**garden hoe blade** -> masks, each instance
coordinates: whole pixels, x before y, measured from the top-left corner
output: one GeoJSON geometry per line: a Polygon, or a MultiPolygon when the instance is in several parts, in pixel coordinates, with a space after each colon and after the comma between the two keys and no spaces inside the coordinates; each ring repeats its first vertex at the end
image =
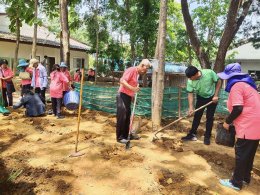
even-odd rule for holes
{"type": "Polygon", "coordinates": [[[130,149],[131,146],[130,141],[130,139],[126,144],[125,148],[126,150],[130,149]]]}
{"type": "Polygon", "coordinates": [[[71,154],[70,153],[69,157],[77,157],[82,156],[86,153],[76,152],[75,152],[71,154]]]}

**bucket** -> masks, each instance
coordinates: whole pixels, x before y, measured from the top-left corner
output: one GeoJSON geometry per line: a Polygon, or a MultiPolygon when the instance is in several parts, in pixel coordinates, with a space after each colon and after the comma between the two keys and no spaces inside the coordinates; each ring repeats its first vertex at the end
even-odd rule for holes
{"type": "Polygon", "coordinates": [[[79,93],[75,91],[70,91],[68,92],[64,95],[63,101],[65,106],[68,110],[74,110],[78,109],[80,98],[79,93]]]}
{"type": "Polygon", "coordinates": [[[235,141],[235,127],[232,125],[230,125],[229,130],[227,130],[223,127],[223,123],[218,123],[216,133],[215,142],[220,145],[231,147],[234,147],[235,141]]]}

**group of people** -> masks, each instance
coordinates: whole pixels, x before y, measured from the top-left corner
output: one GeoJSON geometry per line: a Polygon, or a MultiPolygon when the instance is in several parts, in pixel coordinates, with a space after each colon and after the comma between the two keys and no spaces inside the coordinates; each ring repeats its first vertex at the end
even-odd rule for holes
{"type": "MultiPolygon", "coordinates": [[[[42,116],[45,112],[46,98],[45,94],[48,86],[48,77],[46,69],[37,59],[31,59],[29,62],[24,59],[20,59],[17,67],[20,71],[19,76],[21,80],[21,99],[17,104],[13,105],[13,98],[12,94],[15,90],[14,84],[12,81],[14,74],[8,66],[8,60],[0,60],[0,66],[1,64],[0,72],[2,95],[5,107],[13,106],[14,110],[23,106],[26,108],[26,116],[42,116]]],[[[65,94],[73,88],[72,82],[80,82],[81,78],[81,74],[80,69],[76,69],[73,80],[65,63],[61,61],[61,65],[55,63],[54,68],[50,74],[50,82],[49,86],[50,94],[52,105],[52,111],[51,113],[59,119],[65,118],[61,113],[62,100],[65,94]]]]}
{"type": "MultiPolygon", "coordinates": [[[[228,131],[231,124],[235,126],[237,140],[235,146],[235,168],[231,179],[221,179],[220,183],[225,186],[237,190],[242,189],[242,186],[251,182],[251,172],[256,151],[259,144],[260,136],[260,95],[258,94],[256,85],[253,79],[246,73],[241,73],[241,67],[239,63],[234,63],[226,66],[224,71],[217,74],[212,69],[199,69],[194,66],[190,66],[186,69],[185,73],[188,79],[187,86],[189,109],[188,111],[190,115],[198,108],[210,102],[211,102],[206,108],[206,127],[204,137],[204,145],[210,145],[212,131],[214,119],[214,114],[216,110],[219,98],[219,93],[222,86],[222,80],[227,80],[225,90],[229,94],[227,103],[227,107],[230,113],[226,118],[224,122],[223,127],[228,131]],[[196,96],[196,101],[194,109],[194,93],[196,96]]],[[[38,116],[45,113],[45,94],[48,83],[48,79],[46,69],[37,59],[32,59],[28,62],[21,59],[18,66],[21,70],[19,76],[21,80],[22,89],[20,102],[13,106],[13,99],[12,94],[15,90],[12,80],[14,74],[8,66],[8,60],[0,60],[0,73],[2,96],[6,107],[11,106],[18,108],[25,105],[26,109],[26,116],[38,116]]],[[[120,86],[116,97],[117,111],[116,138],[117,142],[124,144],[128,143],[129,139],[139,139],[140,137],[130,131],[131,102],[134,100],[135,95],[140,89],[138,85],[138,81],[139,75],[145,74],[152,65],[148,59],[143,59],[138,66],[127,68],[120,80],[120,86]]],[[[62,99],[65,93],[72,89],[72,81],[80,83],[81,73],[79,69],[75,72],[74,78],[72,79],[65,63],[59,64],[55,64],[54,69],[50,74],[50,94],[53,114],[58,118],[63,118],[61,113],[62,99]]],[[[197,130],[204,112],[205,108],[195,112],[191,128],[187,135],[181,138],[184,141],[197,141],[197,130]]]]}
{"type": "MultiPolygon", "coordinates": [[[[211,136],[214,119],[214,114],[216,110],[219,98],[219,94],[222,84],[222,80],[227,80],[227,84],[225,90],[229,95],[227,103],[227,107],[230,113],[225,120],[223,126],[228,131],[231,124],[235,126],[237,140],[235,146],[235,168],[231,179],[221,179],[220,183],[225,186],[237,190],[242,189],[242,186],[251,182],[251,172],[256,151],[259,144],[260,136],[260,95],[258,94],[256,85],[253,79],[246,73],[241,73],[241,67],[239,63],[234,63],[226,66],[224,72],[216,74],[212,69],[204,69],[200,70],[194,66],[190,66],[186,69],[185,73],[188,79],[187,86],[189,109],[188,111],[190,115],[197,109],[206,104],[210,103],[206,108],[206,128],[204,136],[204,145],[210,145],[211,136]],[[196,96],[195,110],[194,107],[194,93],[196,96]]],[[[151,64],[148,59],[144,59],[138,66],[127,68],[120,80],[120,87],[117,96],[117,114],[116,137],[118,143],[126,144],[131,139],[140,138],[130,132],[131,101],[133,101],[135,95],[140,89],[138,86],[138,76],[146,73],[151,66],[151,64]]],[[[197,130],[201,120],[205,108],[195,112],[191,128],[187,135],[181,138],[184,141],[197,141],[197,130]]]]}

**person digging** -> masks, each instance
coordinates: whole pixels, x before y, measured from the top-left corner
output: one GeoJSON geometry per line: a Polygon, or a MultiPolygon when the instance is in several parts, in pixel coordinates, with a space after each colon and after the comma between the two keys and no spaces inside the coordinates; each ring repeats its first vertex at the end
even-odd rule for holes
{"type": "MultiPolygon", "coordinates": [[[[118,93],[116,97],[117,113],[116,135],[117,142],[124,144],[127,144],[129,140],[128,139],[129,132],[130,128],[131,106],[131,101],[133,101],[135,95],[140,89],[138,86],[138,79],[139,75],[142,75],[146,73],[149,68],[151,68],[151,64],[149,60],[147,59],[143,59],[139,65],[135,67],[131,67],[125,70],[124,74],[120,80],[120,87],[118,91],[118,93]]],[[[130,132],[130,139],[140,139],[140,137],[134,133],[130,132]]]]}
{"type": "MultiPolygon", "coordinates": [[[[193,113],[194,109],[193,103],[194,99],[193,94],[194,92],[197,96],[196,101],[196,109],[212,101],[214,102],[207,106],[206,117],[206,130],[204,136],[204,145],[210,145],[210,140],[214,119],[214,114],[217,106],[219,90],[220,90],[222,83],[221,79],[219,79],[217,75],[213,70],[209,69],[205,69],[199,70],[194,66],[190,66],[186,69],[185,73],[188,78],[187,87],[188,96],[189,110],[190,115],[193,113]]],[[[188,136],[182,137],[182,141],[198,141],[196,136],[198,127],[200,123],[205,107],[195,113],[194,116],[192,125],[191,129],[187,135],[188,136]]]]}

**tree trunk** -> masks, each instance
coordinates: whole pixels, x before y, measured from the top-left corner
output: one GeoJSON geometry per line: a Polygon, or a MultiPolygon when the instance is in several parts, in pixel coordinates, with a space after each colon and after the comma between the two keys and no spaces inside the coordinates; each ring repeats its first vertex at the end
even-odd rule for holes
{"type": "Polygon", "coordinates": [[[95,13],[96,17],[95,15],[96,19],[96,60],[95,58],[96,64],[95,79],[95,86],[97,82],[98,67],[99,61],[98,63],[99,48],[99,27],[98,16],[99,0],[96,0],[96,8],[95,12],[97,13],[95,13]]]}
{"type": "MultiPolygon", "coordinates": [[[[34,33],[33,37],[32,52],[32,58],[36,58],[37,42],[37,23],[34,23],[34,33]]],[[[38,0],[35,0],[34,3],[35,3],[34,8],[35,12],[34,16],[36,20],[38,16],[38,0]]]]}
{"type": "Polygon", "coordinates": [[[70,68],[70,57],[69,40],[70,35],[69,31],[68,18],[68,0],[60,0],[60,7],[61,21],[62,37],[63,55],[63,59],[66,65],[70,68]]]}
{"type": "Polygon", "coordinates": [[[219,72],[223,71],[224,67],[225,59],[228,48],[230,45],[238,30],[245,18],[248,13],[250,6],[251,5],[253,0],[249,0],[243,3],[242,6],[243,11],[242,12],[239,18],[238,15],[239,11],[242,1],[240,0],[231,0],[224,31],[222,36],[220,42],[217,55],[215,62],[214,71],[219,72]]]}
{"type": "MultiPolygon", "coordinates": [[[[134,42],[131,41],[130,45],[131,45],[131,61],[133,62],[131,64],[133,64],[135,60],[135,45],[134,42]]],[[[131,36],[131,35],[130,35],[131,36]]],[[[131,38],[131,37],[130,38],[131,38]]]]}
{"type": "Polygon", "coordinates": [[[185,22],[187,32],[191,42],[191,44],[194,50],[199,61],[201,66],[204,68],[211,68],[210,62],[208,57],[207,55],[201,46],[201,45],[194,27],[193,22],[190,15],[188,5],[187,0],[181,0],[181,4],[183,17],[185,22]]]}
{"type": "Polygon", "coordinates": [[[63,62],[64,61],[63,50],[63,40],[62,31],[60,31],[60,62],[63,62]]]}
{"type": "Polygon", "coordinates": [[[16,21],[16,44],[14,57],[13,70],[14,74],[16,73],[16,69],[18,64],[18,55],[19,51],[20,37],[20,30],[21,22],[19,18],[17,18],[16,21]]]}
{"type": "Polygon", "coordinates": [[[156,91],[154,97],[154,112],[152,118],[153,124],[158,127],[161,125],[162,108],[163,100],[164,85],[165,65],[165,55],[166,39],[166,35],[167,23],[166,25],[167,17],[167,0],[161,0],[160,3],[160,19],[159,23],[161,23],[161,25],[159,29],[160,33],[159,34],[159,53],[158,51],[159,57],[158,72],[156,82],[156,91]]]}
{"type": "Polygon", "coordinates": [[[160,47],[160,30],[162,26],[160,21],[162,20],[162,14],[160,10],[159,17],[159,24],[157,38],[155,53],[154,59],[155,57],[155,62],[153,62],[157,64],[157,71],[154,66],[154,69],[153,67],[152,80],[152,92],[151,96],[152,98],[151,102],[152,106],[151,111],[152,115],[152,119],[153,131],[156,131],[158,128],[159,127],[154,124],[153,120],[155,116],[156,111],[155,104],[155,95],[157,91],[157,85],[158,67],[158,62],[160,47]]]}

